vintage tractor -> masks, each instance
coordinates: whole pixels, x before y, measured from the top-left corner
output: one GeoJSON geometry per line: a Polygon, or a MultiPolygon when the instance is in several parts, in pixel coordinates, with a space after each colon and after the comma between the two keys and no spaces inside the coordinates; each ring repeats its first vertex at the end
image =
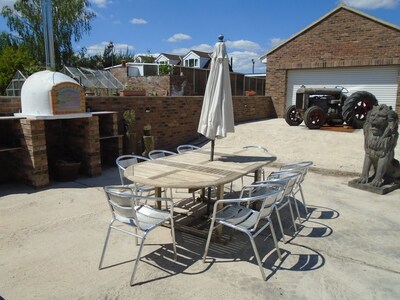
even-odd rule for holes
{"type": "Polygon", "coordinates": [[[366,91],[358,91],[352,94],[348,97],[344,94],[348,92],[344,87],[326,88],[307,88],[303,86],[296,91],[296,104],[287,108],[285,115],[286,122],[291,126],[298,126],[304,121],[306,125],[309,129],[318,129],[326,123],[330,125],[340,125],[344,123],[358,129],[362,128],[368,112],[373,106],[379,104],[374,95],[366,91]]]}

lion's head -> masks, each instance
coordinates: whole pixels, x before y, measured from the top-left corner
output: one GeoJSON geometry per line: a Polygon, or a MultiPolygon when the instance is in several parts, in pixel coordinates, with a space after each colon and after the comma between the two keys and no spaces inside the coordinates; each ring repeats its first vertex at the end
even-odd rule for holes
{"type": "Polygon", "coordinates": [[[365,150],[371,154],[371,155],[381,157],[385,156],[388,152],[393,150],[396,145],[398,136],[398,117],[397,113],[388,106],[384,104],[378,105],[380,106],[375,106],[369,111],[364,125],[365,145],[365,150]]]}

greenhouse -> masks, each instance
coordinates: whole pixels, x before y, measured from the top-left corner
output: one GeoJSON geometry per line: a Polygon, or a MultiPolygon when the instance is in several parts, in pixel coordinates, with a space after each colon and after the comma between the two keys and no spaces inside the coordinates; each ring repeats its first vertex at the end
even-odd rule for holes
{"type": "MultiPolygon", "coordinates": [[[[83,86],[87,95],[105,96],[108,95],[118,95],[118,91],[122,90],[124,86],[121,82],[117,79],[108,71],[83,68],[70,67],[64,66],[60,72],[65,74],[76,80],[79,84],[83,86]]],[[[19,70],[14,74],[13,78],[9,84],[6,89],[6,96],[20,96],[22,86],[28,76],[24,74],[19,70]]]]}
{"type": "Polygon", "coordinates": [[[84,87],[87,95],[94,95],[98,96],[111,95],[118,95],[118,91],[123,89],[123,84],[117,79],[108,71],[102,70],[97,70],[85,68],[81,68],[71,67],[64,66],[60,72],[65,74],[71,77],[84,87]]]}

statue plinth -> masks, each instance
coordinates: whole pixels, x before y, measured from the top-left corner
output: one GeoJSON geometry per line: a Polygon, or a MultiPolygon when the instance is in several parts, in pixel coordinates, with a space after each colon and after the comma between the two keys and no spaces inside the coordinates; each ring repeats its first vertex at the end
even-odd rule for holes
{"type": "Polygon", "coordinates": [[[358,183],[358,178],[352,180],[348,182],[348,186],[362,190],[382,195],[392,192],[392,191],[400,188],[400,183],[396,182],[393,182],[385,184],[379,187],[372,186],[368,184],[362,183],[358,183]]]}

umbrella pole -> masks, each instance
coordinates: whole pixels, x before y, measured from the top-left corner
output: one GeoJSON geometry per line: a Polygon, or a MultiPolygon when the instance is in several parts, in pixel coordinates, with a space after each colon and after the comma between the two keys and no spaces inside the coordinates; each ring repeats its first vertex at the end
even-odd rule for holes
{"type": "MultiPolygon", "coordinates": [[[[211,196],[211,187],[208,187],[208,192],[207,209],[207,215],[211,214],[210,213],[211,196]]],[[[211,152],[210,161],[213,161],[214,159],[214,154],[215,140],[211,140],[211,152]]]]}
{"type": "Polygon", "coordinates": [[[211,154],[210,161],[213,161],[214,159],[214,152],[215,144],[215,140],[211,140],[211,154]]]}

